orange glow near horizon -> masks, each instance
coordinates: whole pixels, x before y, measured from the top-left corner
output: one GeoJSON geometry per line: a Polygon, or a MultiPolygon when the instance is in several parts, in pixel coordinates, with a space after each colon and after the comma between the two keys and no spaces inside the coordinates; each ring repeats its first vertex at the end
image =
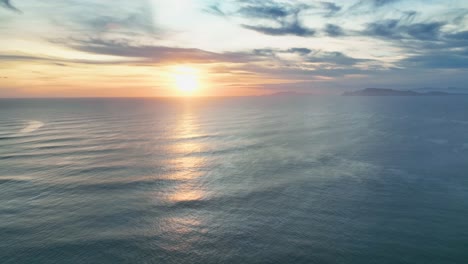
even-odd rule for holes
{"type": "MultiPolygon", "coordinates": [[[[218,64],[158,64],[135,67],[117,64],[104,67],[100,65],[89,65],[85,66],[75,63],[67,63],[63,65],[59,65],[41,62],[26,64],[18,62],[10,62],[0,77],[5,76],[9,78],[0,78],[0,97],[147,97],[194,97],[217,96],[255,96],[269,93],[261,88],[264,84],[276,84],[281,83],[286,84],[291,81],[266,76],[261,74],[250,74],[242,72],[233,71],[218,64]]],[[[227,65],[233,67],[236,65],[227,65]]]]}
{"type": "Polygon", "coordinates": [[[199,72],[198,70],[192,67],[186,66],[176,66],[172,71],[172,76],[174,84],[181,94],[185,96],[191,96],[200,89],[199,72]]]}

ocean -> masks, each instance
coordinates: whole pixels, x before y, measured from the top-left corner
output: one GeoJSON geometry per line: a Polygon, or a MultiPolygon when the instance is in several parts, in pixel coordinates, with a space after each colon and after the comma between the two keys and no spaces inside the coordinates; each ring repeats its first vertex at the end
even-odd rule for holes
{"type": "Polygon", "coordinates": [[[468,263],[468,96],[396,97],[366,97],[263,96],[231,98],[104,99],[0,99],[0,264],[61,263],[243,263],[377,263],[381,264],[408,263],[468,263]]]}

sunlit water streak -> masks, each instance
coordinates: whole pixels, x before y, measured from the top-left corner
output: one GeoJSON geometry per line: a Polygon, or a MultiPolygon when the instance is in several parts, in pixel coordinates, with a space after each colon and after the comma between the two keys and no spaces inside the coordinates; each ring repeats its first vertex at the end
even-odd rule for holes
{"type": "Polygon", "coordinates": [[[399,98],[299,97],[259,97],[255,98],[179,99],[104,99],[0,100],[0,263],[464,263],[468,256],[468,179],[466,175],[468,168],[468,97],[399,98]]]}
{"type": "Polygon", "coordinates": [[[33,120],[34,121],[29,121],[25,127],[18,132],[20,133],[30,133],[40,128],[45,124],[41,122],[33,120]]]}

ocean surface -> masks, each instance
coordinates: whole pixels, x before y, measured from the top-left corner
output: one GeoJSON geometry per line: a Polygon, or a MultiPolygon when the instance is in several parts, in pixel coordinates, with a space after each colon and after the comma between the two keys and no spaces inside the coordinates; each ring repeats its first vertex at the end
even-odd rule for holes
{"type": "Polygon", "coordinates": [[[243,263],[336,263],[377,264],[413,263],[468,263],[468,96],[414,97],[354,97],[273,96],[244,98],[136,99],[0,99],[0,264],[61,263],[243,263]]]}

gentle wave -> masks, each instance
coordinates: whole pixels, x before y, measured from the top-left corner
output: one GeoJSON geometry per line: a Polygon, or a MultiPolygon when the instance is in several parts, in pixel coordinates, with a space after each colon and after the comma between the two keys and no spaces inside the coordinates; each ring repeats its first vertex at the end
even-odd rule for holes
{"type": "Polygon", "coordinates": [[[32,111],[17,106],[0,112],[0,263],[96,263],[121,262],[148,263],[371,263],[428,263],[417,254],[425,252],[435,259],[466,252],[462,238],[468,237],[467,208],[466,154],[468,150],[466,127],[460,124],[468,121],[460,112],[468,113],[468,102],[458,105],[442,101],[440,110],[432,113],[435,117],[457,119],[458,123],[448,122],[446,126],[426,121],[426,112],[413,110],[435,109],[425,104],[413,106],[393,105],[391,100],[377,104],[357,98],[316,99],[308,98],[294,100],[283,109],[273,102],[261,105],[265,99],[260,98],[248,103],[238,99],[229,104],[207,103],[184,109],[158,100],[149,105],[137,100],[122,106],[119,100],[89,102],[71,101],[65,105],[51,102],[32,111]]]}
{"type": "Polygon", "coordinates": [[[35,178],[32,178],[34,177],[21,175],[17,175],[15,176],[0,176],[0,185],[1,183],[14,182],[26,182],[31,180],[35,178]]]}

